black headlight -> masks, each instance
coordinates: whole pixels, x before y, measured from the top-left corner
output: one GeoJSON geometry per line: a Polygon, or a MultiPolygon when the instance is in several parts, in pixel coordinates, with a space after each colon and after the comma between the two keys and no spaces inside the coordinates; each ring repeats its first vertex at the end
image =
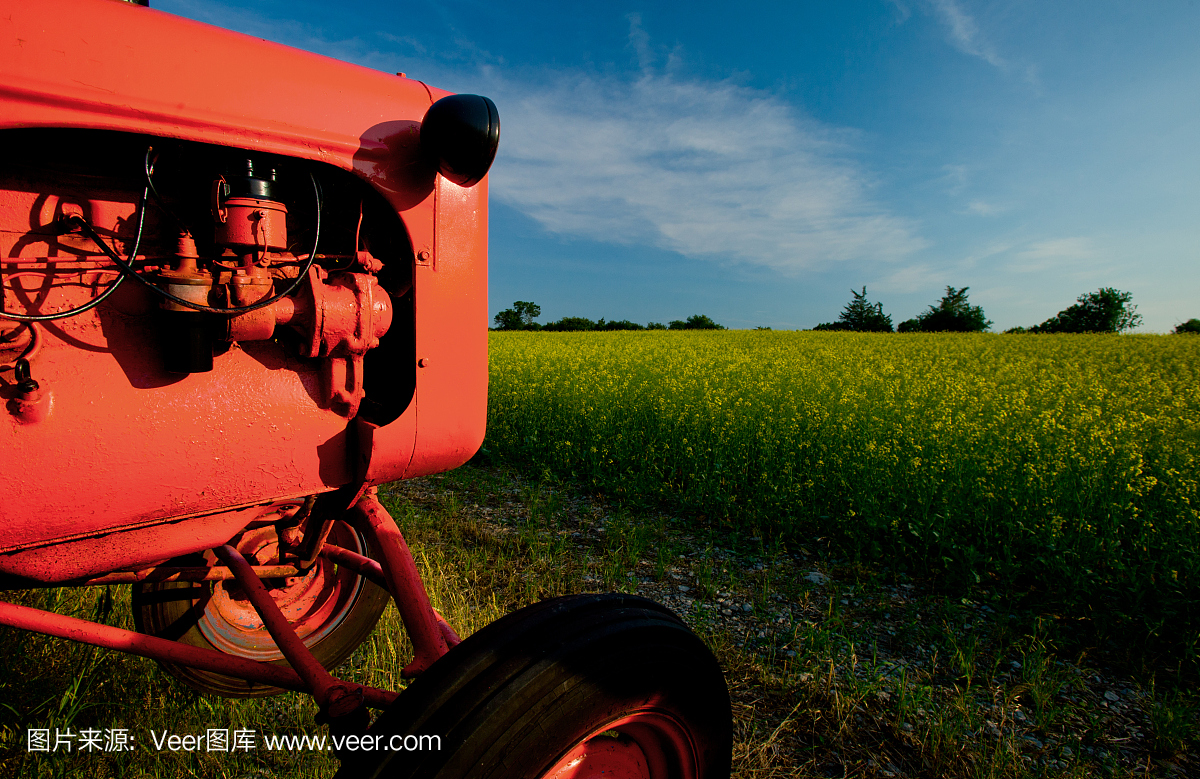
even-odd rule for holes
{"type": "Polygon", "coordinates": [[[497,152],[500,128],[497,108],[489,98],[470,94],[455,94],[439,99],[428,109],[421,123],[420,136],[421,147],[445,178],[463,187],[469,187],[479,182],[488,172],[497,152]]]}

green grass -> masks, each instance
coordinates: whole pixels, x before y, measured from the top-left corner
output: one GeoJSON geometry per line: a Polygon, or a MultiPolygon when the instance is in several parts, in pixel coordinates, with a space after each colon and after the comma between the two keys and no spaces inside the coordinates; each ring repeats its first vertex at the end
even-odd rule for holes
{"type": "Polygon", "coordinates": [[[830,540],[843,558],[962,592],[993,588],[1081,622],[1094,640],[1123,639],[1145,652],[1196,664],[1200,639],[1200,395],[1200,340],[1166,336],[926,334],[896,335],[733,331],[714,333],[492,333],[487,456],[581,481],[631,506],[661,507],[775,542],[806,543],[816,536],[830,540]]]}
{"type": "MultiPolygon", "coordinates": [[[[313,723],[317,710],[309,696],[289,692],[273,698],[236,700],[198,695],[166,674],[153,661],[17,630],[0,628],[0,667],[5,669],[0,691],[0,776],[45,777],[246,777],[329,778],[339,764],[330,753],[265,751],[262,740],[264,734],[312,734],[325,732],[313,723]],[[28,728],[70,731],[77,736],[81,728],[126,729],[136,739],[133,752],[39,753],[26,750],[28,728]],[[258,735],[257,750],[222,754],[201,751],[190,754],[154,750],[150,733],[203,734],[208,728],[253,729],[258,735]]],[[[413,543],[415,557],[435,607],[466,636],[504,613],[495,598],[477,586],[488,578],[488,569],[513,571],[506,561],[522,552],[506,549],[494,560],[472,543],[474,529],[470,523],[455,522],[446,543],[459,552],[448,560],[443,544],[423,544],[429,528],[440,525],[440,518],[457,510],[453,505],[432,514],[409,506],[394,511],[413,543]]],[[[389,606],[372,637],[339,670],[339,677],[386,689],[403,689],[400,670],[411,658],[411,647],[394,606],[389,606]]],[[[4,593],[4,600],[133,630],[129,586],[4,593]]],[[[545,590],[537,580],[528,578],[534,597],[545,590]]]]}
{"type": "MultiPolygon", "coordinates": [[[[1132,739],[1121,718],[1099,707],[1098,672],[1087,660],[1066,663],[1046,632],[1017,630],[998,600],[977,602],[922,592],[919,587],[887,584],[863,567],[830,565],[826,548],[787,549],[728,530],[701,527],[673,515],[617,507],[553,478],[526,479],[505,470],[468,468],[441,477],[384,488],[382,499],[397,519],[417,558],[434,604],[465,635],[510,611],[553,595],[609,589],[604,579],[611,570],[622,587],[658,597],[686,581],[696,602],[686,619],[722,661],[735,712],[735,776],[744,779],[775,777],[884,776],[891,765],[897,776],[1016,779],[1050,776],[1142,777],[1134,768],[1147,760],[1153,777],[1196,767],[1196,694],[1123,679],[1119,686],[1139,688],[1145,698],[1129,698],[1141,736],[1132,739]],[[762,639],[724,621],[719,606],[729,599],[753,605],[749,614],[770,633],[762,639]],[[818,587],[803,576],[816,565],[835,577],[818,587]]],[[[202,777],[216,779],[328,777],[337,769],[334,759],[313,753],[173,754],[144,749],[117,755],[33,755],[23,750],[26,727],[129,728],[141,743],[151,729],[194,734],[208,728],[248,728],[263,733],[317,734],[313,705],[305,696],[289,694],[266,700],[234,701],[196,695],[145,660],[17,631],[0,630],[0,663],[6,670],[0,697],[0,777],[202,777]]],[[[403,686],[397,674],[412,652],[394,610],[389,608],[374,635],[338,673],[347,678],[393,689],[403,686]]],[[[130,628],[128,587],[15,593],[18,601],[130,628]]]]}

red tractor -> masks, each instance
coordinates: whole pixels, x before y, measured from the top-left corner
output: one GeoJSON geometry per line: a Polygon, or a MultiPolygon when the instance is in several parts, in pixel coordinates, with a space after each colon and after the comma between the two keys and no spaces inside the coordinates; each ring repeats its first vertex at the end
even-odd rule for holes
{"type": "Polygon", "coordinates": [[[0,77],[0,404],[0,582],[6,590],[128,584],[137,633],[9,603],[0,603],[0,624],[150,657],[196,691],[226,696],[262,696],[295,689],[315,696],[322,725],[375,747],[345,753],[341,775],[415,777],[721,777],[730,772],[731,714],[725,683],[713,655],[675,615],[649,600],[623,595],[581,595],[546,601],[508,615],[463,641],[432,607],[401,531],[376,498],[376,485],[456,468],[479,448],[485,431],[487,381],[487,174],[500,140],[497,108],[484,96],[449,94],[418,81],[357,67],[115,0],[5,0],[0,77]],[[342,681],[330,674],[370,635],[389,599],[395,602],[416,653],[402,673],[415,678],[401,694],[342,681]],[[439,735],[441,751],[388,750],[387,740],[414,734],[439,735]]]}

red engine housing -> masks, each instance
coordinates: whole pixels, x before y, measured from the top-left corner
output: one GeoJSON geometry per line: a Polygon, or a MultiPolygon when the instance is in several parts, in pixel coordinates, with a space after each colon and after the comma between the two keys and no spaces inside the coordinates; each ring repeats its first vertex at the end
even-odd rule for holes
{"type": "Polygon", "coordinates": [[[145,274],[184,290],[198,261],[230,305],[262,299],[300,273],[306,249],[281,247],[288,238],[305,247],[316,233],[317,209],[308,176],[322,188],[320,259],[293,293],[267,308],[235,317],[200,314],[224,323],[210,371],[171,373],[164,362],[163,312],[171,310],[149,288],[129,282],[89,312],[32,326],[0,318],[0,575],[54,583],[137,567],[219,545],[282,502],[342,488],[352,497],[370,485],[455,468],[477,451],[485,431],[487,379],[487,179],[465,188],[445,178],[422,144],[422,121],[433,102],[449,94],[401,76],[384,74],[114,0],[40,0],[36,3],[6,2],[0,20],[0,131],[8,162],[0,164],[0,280],[5,314],[54,313],[86,303],[120,273],[91,238],[63,228],[73,218],[84,220],[121,255],[133,248],[141,209],[144,235],[135,262],[145,274]],[[255,199],[219,191],[223,165],[249,159],[275,163],[292,180],[289,195],[255,199]],[[177,195],[141,206],[143,156],[159,159],[154,180],[177,195]],[[38,390],[23,389],[16,360],[23,354],[38,390]],[[185,222],[200,248],[190,257],[175,220],[185,222]],[[225,210],[225,227],[209,214],[206,182],[214,184],[213,213],[225,210]]]}

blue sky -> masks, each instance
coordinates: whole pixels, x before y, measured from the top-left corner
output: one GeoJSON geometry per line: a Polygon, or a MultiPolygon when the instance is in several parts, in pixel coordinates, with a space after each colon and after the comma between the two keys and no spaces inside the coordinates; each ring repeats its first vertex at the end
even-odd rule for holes
{"type": "Polygon", "coordinates": [[[501,149],[492,171],[490,313],[525,299],[541,304],[544,322],[568,315],[661,322],[703,312],[729,327],[805,328],[834,319],[858,287],[899,323],[937,301],[946,285],[970,287],[970,302],[982,305],[997,329],[1038,323],[1103,285],[1130,291],[1145,321],[1141,331],[1162,332],[1200,313],[1200,11],[1197,2],[978,2],[974,0],[843,0],[817,3],[641,2],[371,2],[151,0],[156,8],[458,91],[490,95],[501,111],[501,149]]]}

